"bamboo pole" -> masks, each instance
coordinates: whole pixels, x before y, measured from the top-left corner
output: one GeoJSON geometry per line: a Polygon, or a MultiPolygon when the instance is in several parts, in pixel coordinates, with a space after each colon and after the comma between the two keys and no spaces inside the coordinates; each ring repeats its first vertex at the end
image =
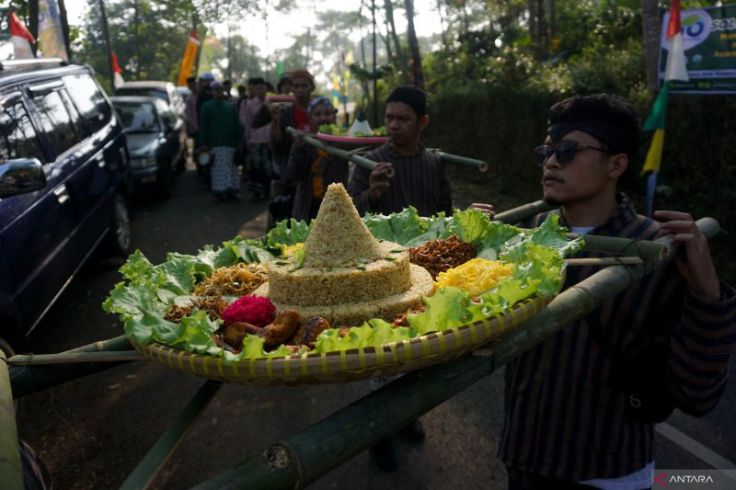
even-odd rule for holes
{"type": "Polygon", "coordinates": [[[551,207],[542,200],[538,200],[506,211],[495,214],[492,219],[498,221],[509,224],[516,224],[527,220],[539,213],[552,209],[551,207]]]}
{"type": "MultiPolygon", "coordinates": [[[[302,131],[299,131],[291,127],[287,127],[285,130],[295,138],[299,137],[303,138],[305,142],[332,155],[355,163],[367,169],[373,170],[379,163],[349,151],[334,147],[323,142],[314,137],[307,134],[302,131]]],[[[394,170],[390,168],[387,173],[388,177],[392,178],[394,174],[394,170]]]]}
{"type": "Polygon", "coordinates": [[[485,173],[489,171],[489,165],[487,162],[480,160],[444,152],[438,149],[428,149],[433,153],[439,157],[442,160],[447,162],[470,166],[477,168],[480,172],[485,173]]]}
{"type": "MultiPolygon", "coordinates": [[[[541,312],[521,328],[510,332],[486,351],[483,356],[464,355],[455,360],[410,373],[342,409],[284,442],[275,443],[262,452],[263,456],[245,461],[232,469],[196,486],[195,489],[228,489],[251,488],[288,489],[306,486],[382,439],[394,433],[410,422],[494,371],[598,307],[603,299],[616,295],[667,261],[658,261],[634,266],[613,266],[605,268],[561,293],[541,312]]],[[[714,220],[705,219],[696,222],[707,237],[714,236],[719,230],[714,220]]],[[[670,238],[663,238],[662,242],[671,242],[670,238]]]]}
{"type": "Polygon", "coordinates": [[[146,358],[133,349],[128,351],[92,352],[64,352],[56,354],[42,354],[16,355],[7,360],[7,363],[12,366],[21,366],[25,365],[29,366],[84,363],[92,362],[96,363],[105,362],[117,362],[143,360],[146,358]]]}
{"type": "Polygon", "coordinates": [[[565,263],[568,266],[574,267],[579,266],[597,266],[620,265],[638,265],[643,263],[643,259],[640,257],[631,257],[626,256],[622,257],[579,258],[566,259],[565,263]]]}
{"type": "MultiPolygon", "coordinates": [[[[606,252],[620,256],[629,256],[640,257],[646,259],[661,260],[675,252],[672,244],[655,241],[641,240],[633,240],[624,238],[587,234],[582,237],[585,243],[584,250],[591,251],[606,252]]],[[[575,239],[581,236],[570,232],[567,236],[571,239],[575,239]]]]}
{"type": "Polygon", "coordinates": [[[10,375],[4,351],[0,350],[0,485],[3,489],[12,490],[22,490],[24,486],[20,456],[13,398],[10,380],[10,375]]]}
{"type": "MultiPolygon", "coordinates": [[[[23,366],[14,365],[10,367],[13,392],[14,397],[18,398],[91,374],[112,368],[130,361],[122,361],[120,362],[108,362],[23,366]]],[[[64,353],[93,352],[111,352],[131,349],[131,345],[124,335],[97,342],[66,351],[64,353]]]]}
{"type": "Polygon", "coordinates": [[[200,388],[184,409],[177,417],[171,426],[153,446],[121,485],[121,490],[135,490],[148,488],[155,477],[165,464],[179,445],[198,418],[221,387],[223,383],[209,380],[200,388]]]}
{"type": "Polygon", "coordinates": [[[109,339],[88,344],[66,351],[67,353],[74,352],[87,352],[110,351],[119,351],[130,350],[132,347],[130,343],[125,335],[120,335],[120,336],[109,339]]]}

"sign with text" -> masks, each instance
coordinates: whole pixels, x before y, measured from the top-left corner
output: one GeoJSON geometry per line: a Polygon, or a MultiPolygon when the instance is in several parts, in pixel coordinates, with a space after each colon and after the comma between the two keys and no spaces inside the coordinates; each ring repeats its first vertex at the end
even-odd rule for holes
{"type": "MultiPolygon", "coordinates": [[[[736,93],[736,5],[682,10],[681,15],[682,36],[690,81],[670,81],[670,92],[677,92],[716,94],[736,93]]],[[[660,80],[664,79],[669,43],[666,36],[669,19],[669,11],[663,16],[659,71],[660,80]]]]}

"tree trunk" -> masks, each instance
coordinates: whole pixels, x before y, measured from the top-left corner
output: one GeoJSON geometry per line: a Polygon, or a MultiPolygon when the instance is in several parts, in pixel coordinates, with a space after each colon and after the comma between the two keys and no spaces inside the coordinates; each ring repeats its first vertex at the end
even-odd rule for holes
{"type": "Polygon", "coordinates": [[[544,4],[544,0],[536,0],[537,23],[537,49],[538,57],[542,58],[546,55],[548,44],[544,4]]]}
{"type": "Polygon", "coordinates": [[[72,60],[72,55],[70,47],[70,31],[68,22],[67,11],[65,4],[65,0],[58,0],[58,6],[59,8],[61,25],[64,43],[67,54],[68,61],[71,62],[72,60]]]}
{"type": "Polygon", "coordinates": [[[650,93],[655,94],[659,87],[658,74],[659,69],[658,65],[659,59],[661,28],[661,23],[657,0],[641,0],[642,16],[643,38],[645,53],[647,87],[650,93]]]}
{"type": "Polygon", "coordinates": [[[39,7],[38,0],[29,0],[28,5],[28,15],[29,19],[28,26],[31,33],[37,41],[36,43],[31,43],[31,47],[35,57],[38,47],[39,19],[39,7]]]}
{"type": "Polygon", "coordinates": [[[537,38],[537,23],[536,0],[527,0],[528,10],[528,25],[529,35],[532,41],[532,45],[536,47],[538,39],[537,38]]]}
{"type": "Polygon", "coordinates": [[[437,0],[437,9],[439,17],[441,30],[441,36],[444,49],[448,49],[449,45],[448,41],[447,34],[445,27],[444,16],[443,16],[441,0],[437,0]]]}
{"type": "Polygon", "coordinates": [[[424,78],[422,66],[422,61],[414,24],[414,4],[413,0],[405,0],[406,13],[408,25],[407,30],[408,43],[411,56],[411,65],[414,85],[420,89],[424,89],[424,78]]]}
{"type": "Polygon", "coordinates": [[[134,26],[134,39],[133,37],[134,48],[135,64],[136,70],[135,79],[140,81],[141,64],[141,60],[139,47],[140,45],[139,38],[139,29],[140,25],[138,0],[134,0],[134,18],[133,22],[134,26]]]}
{"type": "Polygon", "coordinates": [[[108,70],[109,70],[110,92],[111,94],[115,87],[114,80],[114,71],[112,63],[112,49],[111,45],[106,12],[104,0],[98,0],[98,4],[100,9],[100,13],[104,38],[105,42],[108,70]]]}
{"type": "Polygon", "coordinates": [[[387,52],[387,56],[390,64],[394,65],[399,61],[395,59],[391,46],[390,35],[388,31],[388,24],[386,24],[387,32],[385,36],[381,33],[378,34],[383,42],[387,52]]]}
{"type": "Polygon", "coordinates": [[[409,74],[409,68],[407,58],[400,44],[399,38],[397,34],[394,20],[392,0],[384,0],[384,6],[386,13],[386,20],[390,28],[390,35],[393,40],[396,57],[399,63],[399,66],[403,73],[402,79],[408,80],[409,74]]]}

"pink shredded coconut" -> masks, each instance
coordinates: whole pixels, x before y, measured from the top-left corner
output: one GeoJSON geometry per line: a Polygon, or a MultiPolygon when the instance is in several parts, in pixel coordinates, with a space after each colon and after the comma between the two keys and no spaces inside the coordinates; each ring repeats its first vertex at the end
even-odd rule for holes
{"type": "Polygon", "coordinates": [[[221,316],[222,320],[227,324],[237,322],[246,322],[261,328],[272,322],[276,314],[276,308],[269,298],[252,295],[247,295],[238,299],[224,310],[221,316]]]}

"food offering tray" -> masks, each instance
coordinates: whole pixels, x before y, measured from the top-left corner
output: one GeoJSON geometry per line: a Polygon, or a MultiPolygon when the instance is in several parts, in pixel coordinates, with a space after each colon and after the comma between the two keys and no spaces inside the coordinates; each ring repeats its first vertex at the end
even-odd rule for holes
{"type": "Polygon", "coordinates": [[[506,312],[481,321],[440,332],[419,336],[410,340],[385,344],[380,347],[370,347],[323,353],[311,353],[286,357],[248,359],[237,362],[228,362],[221,358],[192,353],[156,343],[142,345],[130,339],[136,350],[146,357],[156,362],[187,373],[216,380],[243,384],[288,385],[351,382],[371,377],[401,374],[443,362],[480,347],[520,327],[543,309],[549,299],[541,298],[531,298],[516,305],[506,312]]]}

